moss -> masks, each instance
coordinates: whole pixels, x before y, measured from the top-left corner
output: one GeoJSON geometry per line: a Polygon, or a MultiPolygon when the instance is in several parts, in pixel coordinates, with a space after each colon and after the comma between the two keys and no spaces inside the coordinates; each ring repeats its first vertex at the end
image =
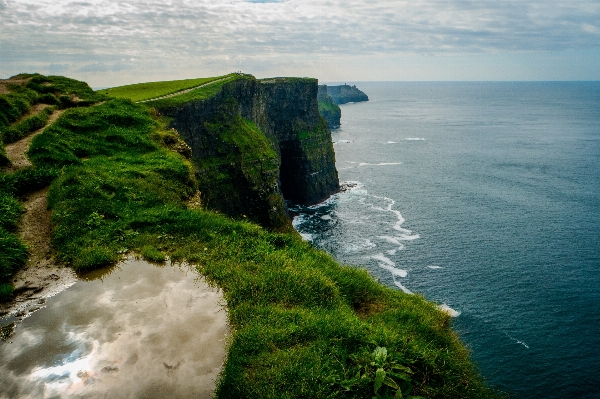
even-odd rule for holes
{"type": "MultiPolygon", "coordinates": [[[[201,188],[202,202],[212,208],[240,218],[247,218],[261,224],[277,228],[289,225],[282,196],[276,191],[279,166],[279,160],[265,135],[252,123],[231,112],[227,112],[206,124],[207,134],[214,138],[211,142],[215,156],[205,156],[196,159],[198,181],[201,188]]],[[[229,101],[236,101],[230,98],[229,101]]]]}

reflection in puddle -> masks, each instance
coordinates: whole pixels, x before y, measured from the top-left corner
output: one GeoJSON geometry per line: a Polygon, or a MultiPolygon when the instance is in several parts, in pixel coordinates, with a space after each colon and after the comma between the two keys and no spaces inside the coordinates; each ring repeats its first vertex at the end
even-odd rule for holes
{"type": "Polygon", "coordinates": [[[226,315],[220,293],[208,287],[192,268],[167,266],[158,267],[139,260],[128,260],[106,273],[98,272],[48,300],[46,306],[18,324],[8,342],[0,342],[0,397],[39,398],[65,397],[106,398],[208,398],[212,396],[217,378],[225,357],[226,315]]]}

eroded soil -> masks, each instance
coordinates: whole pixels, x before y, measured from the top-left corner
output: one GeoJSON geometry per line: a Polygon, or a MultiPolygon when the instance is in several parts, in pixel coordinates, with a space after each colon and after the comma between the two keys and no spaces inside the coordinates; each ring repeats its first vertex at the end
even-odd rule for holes
{"type": "MultiPolygon", "coordinates": [[[[75,273],[69,268],[59,266],[55,260],[51,244],[52,227],[51,222],[51,213],[47,206],[47,196],[48,188],[28,194],[28,196],[21,198],[25,211],[20,221],[19,235],[29,247],[29,256],[25,266],[14,276],[12,281],[15,287],[13,299],[7,302],[0,303],[0,316],[12,315],[20,318],[25,317],[45,302],[46,298],[52,296],[68,287],[77,281],[75,273]]],[[[7,174],[32,165],[25,153],[29,147],[32,139],[43,131],[45,127],[34,132],[30,135],[5,147],[7,155],[13,164],[4,170],[7,174]]],[[[50,117],[46,127],[53,123],[64,111],[55,111],[50,117]]]]}
{"type": "Polygon", "coordinates": [[[32,165],[31,161],[27,158],[26,153],[34,137],[43,132],[45,128],[57,120],[60,115],[65,111],[61,110],[57,110],[50,115],[48,122],[46,126],[33,132],[33,133],[14,143],[6,145],[5,148],[7,157],[12,161],[12,165],[4,168],[5,173],[11,173],[21,169],[32,165]]]}
{"type": "Polygon", "coordinates": [[[59,266],[55,260],[50,240],[52,231],[50,211],[47,207],[47,188],[27,195],[23,200],[25,212],[22,217],[19,232],[20,237],[28,244],[30,253],[26,264],[14,277],[12,281],[15,287],[13,300],[5,303],[0,303],[0,316],[10,315],[24,317],[44,303],[46,298],[52,296],[68,287],[77,281],[75,273],[69,268],[59,266]]]}

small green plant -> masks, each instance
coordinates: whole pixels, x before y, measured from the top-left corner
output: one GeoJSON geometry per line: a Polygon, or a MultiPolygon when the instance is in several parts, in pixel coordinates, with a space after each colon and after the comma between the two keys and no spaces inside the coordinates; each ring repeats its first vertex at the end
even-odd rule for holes
{"type": "Polygon", "coordinates": [[[90,214],[90,215],[86,222],[86,224],[89,229],[93,229],[97,228],[101,226],[105,215],[101,215],[97,212],[95,211],[90,214]]]}
{"type": "Polygon", "coordinates": [[[367,385],[373,394],[373,399],[397,399],[401,398],[414,399],[418,399],[422,397],[410,395],[413,387],[411,383],[411,377],[414,371],[401,363],[409,363],[404,359],[400,359],[403,361],[393,360],[388,356],[387,348],[383,347],[377,346],[372,353],[366,352],[359,354],[351,355],[349,361],[355,366],[347,368],[347,374],[353,376],[338,383],[347,391],[351,392],[367,385]]]}

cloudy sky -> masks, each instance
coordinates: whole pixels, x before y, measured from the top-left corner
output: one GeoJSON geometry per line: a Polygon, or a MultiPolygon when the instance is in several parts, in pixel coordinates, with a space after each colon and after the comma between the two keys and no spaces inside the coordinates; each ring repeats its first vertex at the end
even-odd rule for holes
{"type": "Polygon", "coordinates": [[[127,1],[91,0],[0,0],[0,77],[5,78],[20,72],[35,72],[64,75],[85,80],[95,87],[106,87],[144,81],[165,80],[218,75],[238,70],[260,77],[279,76],[312,76],[324,82],[382,80],[600,80],[600,0],[386,0],[246,0],[133,0],[127,1]]]}

